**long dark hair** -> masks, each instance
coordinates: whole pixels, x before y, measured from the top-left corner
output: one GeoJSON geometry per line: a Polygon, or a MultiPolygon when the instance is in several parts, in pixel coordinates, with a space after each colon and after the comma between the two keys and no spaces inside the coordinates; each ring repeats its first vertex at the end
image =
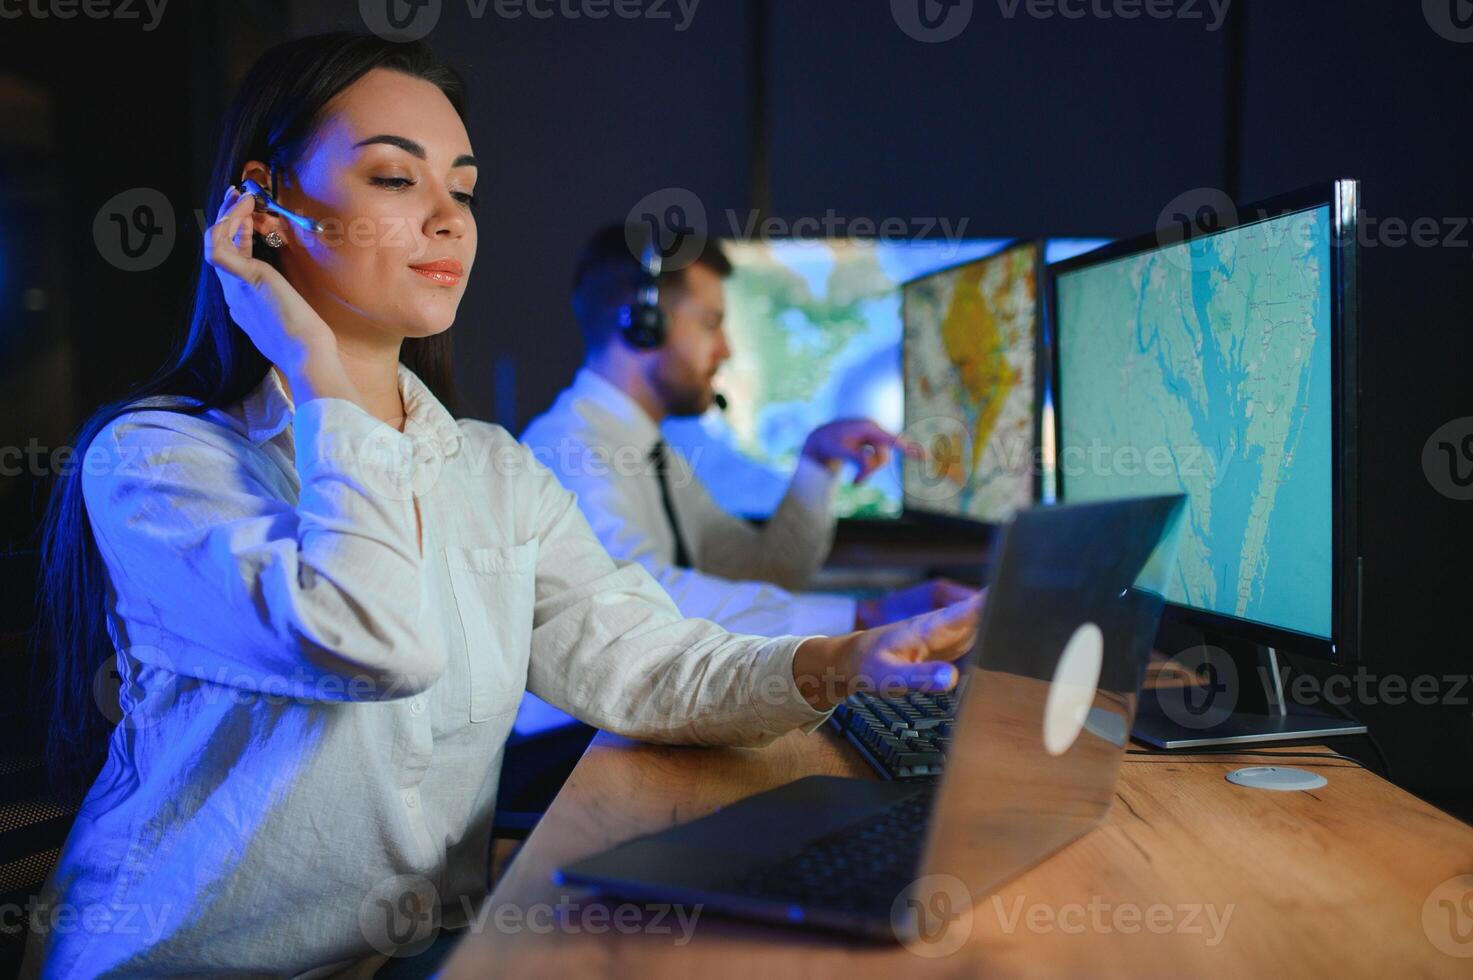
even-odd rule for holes
{"type": "MultiPolygon", "coordinates": [[[[80,465],[58,475],[43,524],[36,651],[38,675],[45,678],[50,704],[46,758],[56,787],[72,794],[94,778],[104,759],[111,723],[93,700],[93,674],[115,655],[105,622],[106,575],[83,500],[80,465]]],[[[438,61],[424,42],[394,43],[366,34],[330,33],[289,41],[266,50],[247,75],[225,117],[208,184],[207,217],[218,213],[227,185],[237,182],[247,160],[268,161],[274,173],[299,161],[330,100],[375,67],[393,70],[434,83],[465,120],[465,85],[457,72],[438,61]]],[[[74,458],[83,458],[97,432],[140,399],[172,395],[188,401],[176,410],[197,413],[238,402],[263,381],[270,364],[230,316],[215,269],[201,259],[189,328],[167,363],[152,378],[119,401],[103,406],[83,425],[74,443],[74,458]]],[[[431,337],[405,339],[400,358],[454,414],[451,352],[448,331],[431,337]]],[[[276,265],[276,252],[256,238],[254,257],[276,265]]]]}

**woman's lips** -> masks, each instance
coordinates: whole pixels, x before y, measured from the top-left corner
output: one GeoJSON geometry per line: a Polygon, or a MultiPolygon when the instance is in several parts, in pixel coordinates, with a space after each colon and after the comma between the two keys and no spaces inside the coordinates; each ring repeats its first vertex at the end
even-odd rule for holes
{"type": "Polygon", "coordinates": [[[416,272],[434,282],[444,285],[456,285],[460,280],[460,276],[449,273],[415,267],[410,267],[416,272]]]}
{"type": "Polygon", "coordinates": [[[463,277],[463,266],[457,261],[449,259],[443,259],[410,266],[412,270],[438,284],[452,286],[458,283],[463,277]]]}

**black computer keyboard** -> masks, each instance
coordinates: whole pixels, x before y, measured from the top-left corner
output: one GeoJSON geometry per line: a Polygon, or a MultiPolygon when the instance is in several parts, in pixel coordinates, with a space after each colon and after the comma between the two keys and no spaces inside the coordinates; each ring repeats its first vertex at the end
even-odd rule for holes
{"type": "Polygon", "coordinates": [[[886,779],[933,780],[942,770],[954,723],[957,700],[956,693],[931,694],[910,692],[902,697],[886,698],[868,693],[855,693],[836,708],[830,720],[855,745],[870,764],[886,779]]]}
{"type": "Polygon", "coordinates": [[[787,859],[755,869],[741,883],[742,891],[757,898],[812,907],[887,914],[898,890],[913,878],[919,865],[934,793],[928,786],[868,818],[808,843],[799,853],[787,859]]]}

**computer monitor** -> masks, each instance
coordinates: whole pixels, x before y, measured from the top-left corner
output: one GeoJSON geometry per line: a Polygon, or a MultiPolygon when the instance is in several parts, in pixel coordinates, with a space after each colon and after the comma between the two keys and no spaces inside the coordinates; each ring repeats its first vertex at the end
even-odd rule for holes
{"type": "MultiPolygon", "coordinates": [[[[720,506],[752,519],[769,517],[785,493],[806,436],[816,427],[839,417],[869,417],[894,432],[903,426],[900,356],[900,284],[914,276],[999,250],[1007,239],[972,239],[893,241],[869,239],[796,239],[723,241],[722,245],[735,270],[726,283],[726,331],[733,355],[716,378],[729,407],[696,419],[669,420],[662,426],[667,441],[685,455],[720,506]]],[[[879,469],[858,487],[844,480],[836,492],[836,512],[842,518],[891,519],[902,512],[899,465],[879,469]]]]}
{"type": "MultiPolygon", "coordinates": [[[[1205,647],[1251,645],[1277,678],[1277,649],[1344,661],[1357,657],[1358,576],[1355,403],[1356,339],[1355,181],[1337,181],[1223,215],[1190,219],[1051,267],[1055,414],[1059,499],[1065,503],[1181,491],[1187,496],[1186,524],[1168,597],[1167,617],[1203,632],[1205,647]]],[[[1250,659],[1234,667],[1237,699],[1253,691],[1250,659]]],[[[1282,691],[1264,691],[1269,715],[1282,714],[1282,691]]]]}
{"type": "Polygon", "coordinates": [[[924,456],[902,462],[904,502],[907,511],[1001,524],[1037,500],[1040,488],[1039,443],[1042,384],[1042,361],[1039,298],[1042,245],[1023,241],[997,253],[914,279],[902,287],[904,408],[906,433],[924,449],[924,456]]]}

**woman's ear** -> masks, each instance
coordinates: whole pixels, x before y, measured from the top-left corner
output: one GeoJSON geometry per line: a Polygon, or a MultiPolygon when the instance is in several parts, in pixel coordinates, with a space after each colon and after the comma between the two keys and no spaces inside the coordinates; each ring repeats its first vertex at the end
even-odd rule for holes
{"type": "MultiPolygon", "coordinates": [[[[253,218],[253,232],[263,237],[274,231],[284,238],[288,238],[288,223],[278,215],[266,210],[259,201],[255,206],[253,218]]],[[[272,186],[269,166],[260,160],[249,160],[243,167],[238,183],[242,183],[247,178],[252,179],[269,193],[272,186]]]]}

